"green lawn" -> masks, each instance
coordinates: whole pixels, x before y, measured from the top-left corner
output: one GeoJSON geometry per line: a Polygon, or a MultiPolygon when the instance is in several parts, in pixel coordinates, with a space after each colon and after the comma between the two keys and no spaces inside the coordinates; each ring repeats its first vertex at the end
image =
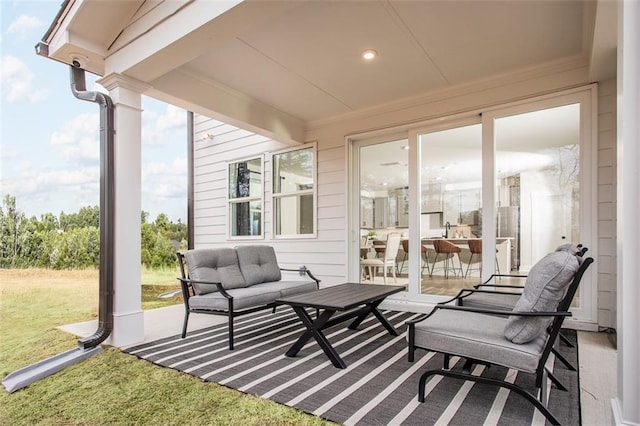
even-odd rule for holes
{"type": "MultiPolygon", "coordinates": [[[[159,367],[113,348],[108,348],[102,353],[11,394],[0,389],[0,425],[199,425],[312,425],[329,424],[321,419],[288,407],[207,382],[173,370],[159,367]]],[[[0,269],[0,377],[18,369],[77,346],[73,336],[54,328],[59,325],[97,318],[98,272],[92,271],[6,270],[0,269]]],[[[180,298],[158,300],[156,295],[177,287],[175,280],[176,271],[152,272],[145,270],[143,280],[143,309],[181,302],[180,298]]]]}

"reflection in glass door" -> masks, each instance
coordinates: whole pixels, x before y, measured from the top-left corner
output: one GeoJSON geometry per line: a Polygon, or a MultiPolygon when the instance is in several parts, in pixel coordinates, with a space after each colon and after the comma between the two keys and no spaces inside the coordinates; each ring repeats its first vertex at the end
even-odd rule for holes
{"type": "Polygon", "coordinates": [[[458,290],[478,283],[480,274],[481,254],[470,249],[469,241],[478,241],[482,236],[482,135],[481,124],[474,124],[419,135],[418,139],[421,155],[419,168],[420,182],[419,198],[420,210],[420,234],[423,263],[420,292],[424,294],[441,295],[456,295],[458,290]]]}
{"type": "MultiPolygon", "coordinates": [[[[359,219],[360,237],[360,260],[374,259],[383,266],[361,268],[361,282],[381,284],[385,281],[389,284],[408,284],[407,268],[403,268],[406,259],[404,249],[408,233],[409,220],[408,199],[408,145],[407,138],[388,142],[360,145],[358,154],[359,162],[359,172],[360,215],[359,219]],[[386,244],[389,234],[398,234],[401,238],[400,244],[393,253],[389,253],[386,244]]],[[[371,261],[364,264],[370,265],[371,261]]]]}
{"type": "MultiPolygon", "coordinates": [[[[562,244],[581,242],[579,209],[580,199],[580,104],[572,104],[495,119],[496,158],[496,190],[497,238],[507,239],[511,245],[509,264],[511,271],[526,274],[535,263],[562,244]]],[[[573,304],[578,307],[580,298],[578,292],[573,304]]]]}
{"type": "Polygon", "coordinates": [[[579,229],[580,171],[580,104],[573,104],[495,119],[496,159],[496,171],[497,238],[512,238],[511,270],[527,272],[539,259],[563,243],[580,241],[579,229]]]}

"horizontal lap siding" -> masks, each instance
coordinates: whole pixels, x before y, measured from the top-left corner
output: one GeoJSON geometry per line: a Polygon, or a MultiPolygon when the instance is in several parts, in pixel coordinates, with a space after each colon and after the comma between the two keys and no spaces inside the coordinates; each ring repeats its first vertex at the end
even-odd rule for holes
{"type": "Polygon", "coordinates": [[[200,115],[194,114],[194,215],[195,247],[226,247],[244,244],[268,244],[274,246],[280,266],[284,268],[297,268],[305,264],[325,284],[343,282],[346,276],[346,243],[344,239],[346,222],[345,192],[346,193],[344,148],[340,146],[323,149],[318,145],[317,158],[317,238],[289,239],[273,239],[271,216],[271,153],[289,147],[287,145],[200,115]],[[264,218],[264,239],[238,240],[227,240],[227,233],[227,162],[253,157],[264,154],[264,172],[265,186],[263,210],[264,218]]]}
{"type": "Polygon", "coordinates": [[[598,98],[598,260],[597,298],[598,302],[598,324],[602,327],[616,328],[616,203],[616,131],[615,127],[616,113],[616,83],[614,79],[599,83],[598,98]]]}

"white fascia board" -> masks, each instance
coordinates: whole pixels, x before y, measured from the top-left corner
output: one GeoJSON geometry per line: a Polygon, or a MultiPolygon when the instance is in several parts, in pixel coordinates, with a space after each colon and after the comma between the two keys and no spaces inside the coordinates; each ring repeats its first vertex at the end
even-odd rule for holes
{"type": "Polygon", "coordinates": [[[73,23],[77,19],[82,8],[85,3],[82,1],[69,2],[68,7],[58,25],[46,41],[48,45],[48,56],[53,59],[70,64],[75,56],[82,56],[88,60],[87,66],[83,67],[88,71],[100,75],[104,74],[104,58],[107,53],[106,48],[91,41],[72,31],[73,23]]]}
{"type": "Polygon", "coordinates": [[[210,39],[207,43],[207,37],[202,37],[202,32],[206,30],[206,25],[243,1],[239,0],[219,1],[196,1],[188,3],[170,16],[162,18],[157,17],[157,23],[140,35],[124,41],[124,45],[115,47],[115,51],[108,56],[105,69],[106,73],[124,73],[143,80],[148,81],[173,69],[198,56],[202,51],[210,46],[210,39]]]}
{"type": "Polygon", "coordinates": [[[270,106],[239,92],[215,82],[201,79],[197,76],[178,70],[174,70],[153,81],[149,82],[151,87],[147,94],[191,110],[223,121],[233,125],[271,138],[282,142],[296,144],[304,141],[305,133],[305,124],[302,120],[270,106]],[[206,111],[215,111],[215,114],[210,114],[206,111]]]}

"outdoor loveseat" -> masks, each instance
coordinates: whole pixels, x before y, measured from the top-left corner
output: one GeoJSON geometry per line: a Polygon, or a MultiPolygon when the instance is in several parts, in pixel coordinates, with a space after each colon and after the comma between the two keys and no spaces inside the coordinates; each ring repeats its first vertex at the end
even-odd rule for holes
{"type": "Polygon", "coordinates": [[[233,248],[216,248],[196,249],[177,254],[182,274],[180,280],[185,309],[182,338],[186,336],[189,313],[198,313],[228,316],[228,329],[229,349],[233,350],[233,321],[234,317],[264,309],[275,308],[279,298],[296,294],[317,290],[320,283],[304,265],[298,269],[284,269],[279,267],[273,247],[264,245],[244,245],[233,248]],[[298,272],[300,279],[284,280],[281,271],[298,272]]]}

